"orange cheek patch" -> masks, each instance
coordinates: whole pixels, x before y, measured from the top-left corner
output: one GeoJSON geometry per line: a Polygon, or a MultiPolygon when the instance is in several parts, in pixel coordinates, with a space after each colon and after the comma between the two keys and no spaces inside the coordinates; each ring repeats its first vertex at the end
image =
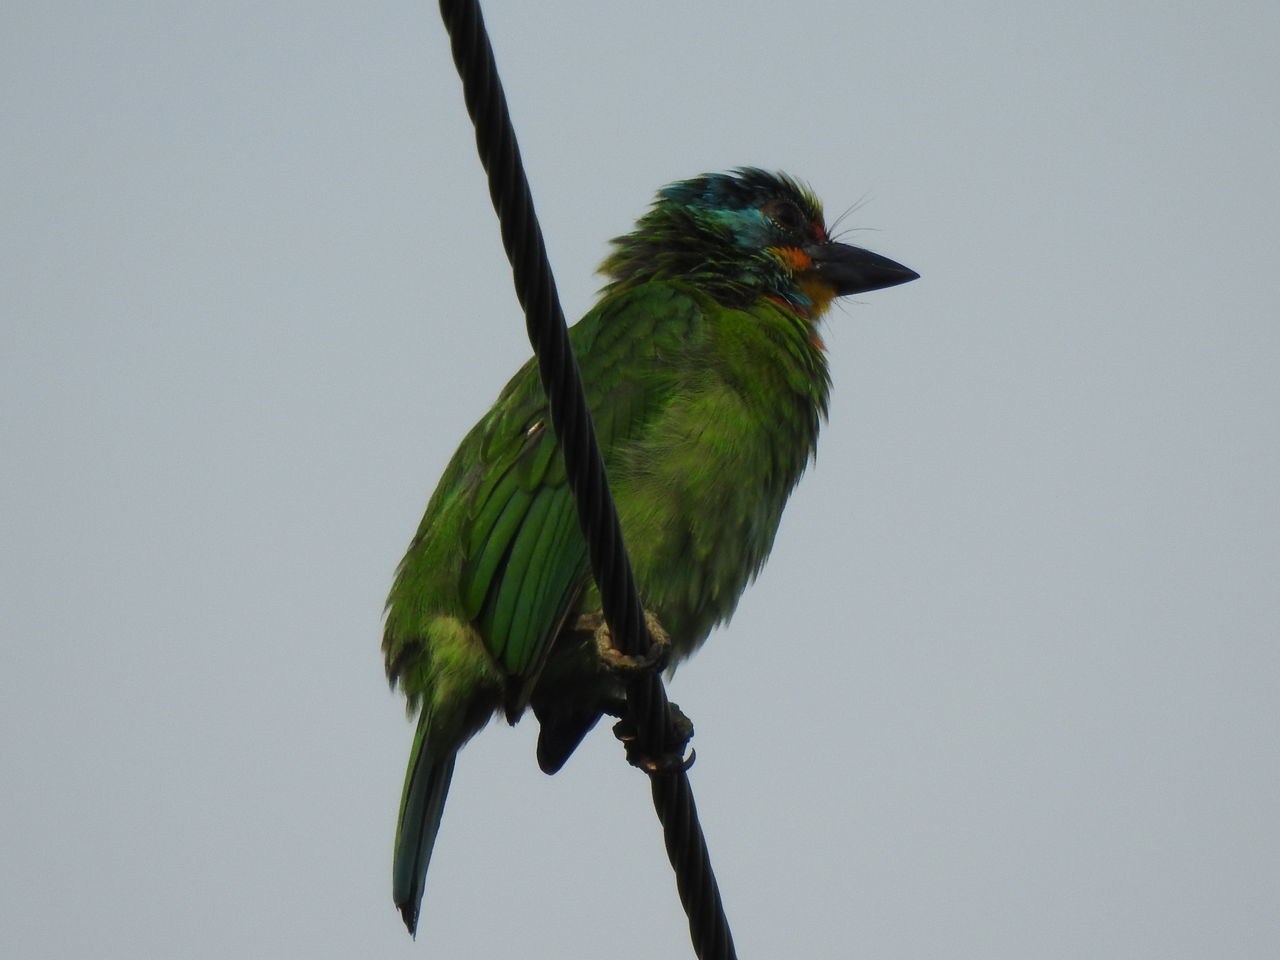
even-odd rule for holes
{"type": "MultiPolygon", "coordinates": [[[[811,257],[798,247],[774,247],[768,249],[791,273],[798,288],[812,303],[812,307],[803,312],[815,320],[825,312],[835,296],[835,289],[831,284],[817,276],[813,271],[813,262],[811,257]]],[[[815,336],[815,341],[820,348],[822,344],[815,336]]]]}
{"type": "Polygon", "coordinates": [[[809,269],[812,265],[812,259],[799,248],[795,247],[772,247],[768,251],[779,260],[793,273],[800,273],[809,269]]]}

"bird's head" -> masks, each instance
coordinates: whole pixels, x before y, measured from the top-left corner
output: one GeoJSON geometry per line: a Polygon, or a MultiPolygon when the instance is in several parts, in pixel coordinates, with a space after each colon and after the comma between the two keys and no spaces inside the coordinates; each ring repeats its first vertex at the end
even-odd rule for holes
{"type": "Polygon", "coordinates": [[[638,221],[634,231],[613,241],[615,249],[600,268],[611,280],[609,287],[653,279],[685,279],[731,306],[745,305],[761,296],[769,297],[807,317],[817,318],[836,297],[893,286],[917,278],[915,271],[869,251],[831,240],[826,231],[820,202],[810,191],[788,176],[742,167],[730,173],[710,174],[672,184],[660,190],[651,210],[638,221]]]}

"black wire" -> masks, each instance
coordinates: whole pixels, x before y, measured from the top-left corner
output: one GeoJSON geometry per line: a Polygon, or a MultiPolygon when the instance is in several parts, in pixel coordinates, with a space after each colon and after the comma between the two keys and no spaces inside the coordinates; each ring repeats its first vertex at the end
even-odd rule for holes
{"type": "MultiPolygon", "coordinates": [[[[625,654],[647,654],[651,641],[588,408],[500,80],[477,0],[441,0],[440,7],[476,135],[477,147],[500,224],[503,244],[513,269],[514,282],[549,403],[553,427],[558,437],[613,644],[625,654]]],[[[737,960],[685,768],[677,765],[650,773],[653,801],[664,831],[665,844],[688,920],[695,954],[701,960],[737,960]]],[[[671,732],[667,696],[658,672],[642,672],[627,688],[629,718],[636,730],[638,753],[661,758],[680,745],[671,732]]]]}

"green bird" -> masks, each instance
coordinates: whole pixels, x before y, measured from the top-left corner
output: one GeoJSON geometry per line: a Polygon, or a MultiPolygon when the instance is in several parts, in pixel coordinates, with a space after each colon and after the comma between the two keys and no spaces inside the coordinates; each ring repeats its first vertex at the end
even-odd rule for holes
{"type": "MultiPolygon", "coordinates": [[[[826,412],[830,380],[818,322],[834,298],[901,284],[919,275],[888,258],[829,239],[817,197],[786,175],[745,168],[665,186],[632,232],[616,240],[600,271],[609,279],[597,304],[570,332],[643,604],[668,637],[670,664],[689,656],[730,614],[770,551],[786,500],[810,459],[826,412]]],[[[500,710],[513,725],[530,706],[541,725],[536,757],[544,772],[556,772],[603,713],[613,711],[624,681],[602,662],[594,632],[602,609],[537,367],[530,360],[503,389],[493,407],[465,437],[441,478],[389,591],[383,646],[388,678],[401,688],[418,720],[402,796],[393,864],[394,899],[410,932],[415,933],[425,878],[458,750],[500,710]]]]}

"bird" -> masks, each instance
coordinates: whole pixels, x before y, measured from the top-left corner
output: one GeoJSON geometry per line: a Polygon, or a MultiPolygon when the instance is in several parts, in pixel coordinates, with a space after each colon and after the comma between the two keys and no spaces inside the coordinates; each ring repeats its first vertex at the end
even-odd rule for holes
{"type": "MultiPolygon", "coordinates": [[[[881,255],[831,239],[815,193],[786,174],[744,166],[665,185],[629,234],[616,238],[600,269],[607,281],[596,304],[569,332],[642,602],[654,634],[663,636],[668,667],[689,656],[729,616],[770,552],[786,501],[814,453],[819,427],[827,412],[831,376],[818,325],[834,299],[906,283],[919,274],[881,255]]],[[[388,679],[403,692],[416,724],[394,842],[393,899],[410,933],[416,935],[427,871],[459,749],[497,714],[514,724],[530,708],[539,722],[537,762],[546,773],[556,772],[622,691],[621,671],[601,662],[598,633],[601,604],[536,364],[531,359],[509,381],[492,407],[466,435],[443,473],[394,578],[386,606],[382,647],[388,679]]]]}

